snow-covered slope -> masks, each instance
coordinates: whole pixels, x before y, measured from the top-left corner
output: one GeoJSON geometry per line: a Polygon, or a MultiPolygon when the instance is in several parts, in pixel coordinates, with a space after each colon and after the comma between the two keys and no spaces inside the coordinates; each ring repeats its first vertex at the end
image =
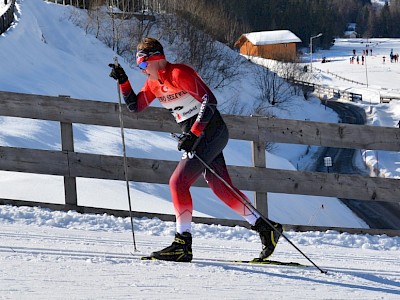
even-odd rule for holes
{"type": "Polygon", "coordinates": [[[281,241],[272,257],[276,260],[299,262],[311,266],[307,268],[229,264],[206,259],[248,259],[258,255],[261,248],[258,238],[255,233],[239,227],[233,228],[194,224],[194,241],[193,248],[195,261],[191,263],[143,262],[138,258],[171,243],[175,228],[173,223],[156,220],[135,220],[135,233],[138,252],[133,253],[132,237],[129,220],[107,216],[83,215],[75,213],[52,212],[35,208],[17,208],[3,205],[0,209],[0,298],[5,299],[31,300],[46,299],[196,299],[302,299],[398,299],[400,294],[400,238],[389,238],[385,236],[351,235],[332,232],[286,233],[289,238],[321,268],[328,271],[328,275],[322,274],[285,241],[281,241]]]}

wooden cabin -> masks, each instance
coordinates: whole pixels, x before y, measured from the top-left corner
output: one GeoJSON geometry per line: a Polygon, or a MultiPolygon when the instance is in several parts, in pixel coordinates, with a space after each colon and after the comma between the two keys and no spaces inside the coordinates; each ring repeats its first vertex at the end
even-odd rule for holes
{"type": "Polygon", "coordinates": [[[273,31],[252,32],[240,35],[242,36],[235,42],[235,47],[239,49],[241,54],[249,56],[255,56],[270,59],[286,61],[294,61],[297,56],[297,43],[302,42],[295,34],[288,30],[277,30],[273,31]]]}

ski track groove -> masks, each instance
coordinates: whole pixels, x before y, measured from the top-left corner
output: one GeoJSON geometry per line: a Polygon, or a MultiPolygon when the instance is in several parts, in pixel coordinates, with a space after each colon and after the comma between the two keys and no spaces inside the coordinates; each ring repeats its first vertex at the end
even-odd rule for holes
{"type": "MultiPolygon", "coordinates": [[[[128,239],[124,240],[120,239],[100,238],[95,238],[84,236],[70,237],[72,236],[65,237],[56,235],[21,233],[10,233],[0,232],[0,239],[7,237],[19,240],[22,238],[29,240],[39,239],[48,242],[56,243],[61,241],[64,242],[79,242],[80,245],[86,247],[103,245],[110,246],[114,245],[122,248],[124,252],[104,252],[113,255],[123,255],[131,251],[125,248],[128,248],[132,247],[132,242],[128,239]]],[[[239,251],[238,248],[219,247],[197,243],[193,242],[195,254],[196,254],[200,257],[203,252],[214,252],[218,257],[218,254],[227,253],[235,254],[234,259],[250,259],[257,256],[262,246],[255,244],[255,248],[246,248],[240,247],[239,251]],[[240,257],[236,254],[240,252],[240,257]]],[[[300,263],[307,261],[300,253],[294,252],[296,250],[282,251],[279,246],[284,244],[289,245],[285,240],[281,240],[274,255],[278,255],[280,260],[302,260],[300,263]]],[[[155,250],[160,247],[160,243],[146,240],[146,236],[141,236],[137,241],[138,246],[143,248],[155,250]]],[[[348,260],[350,256],[337,254],[333,255],[327,253],[322,256],[314,255],[310,258],[313,260],[323,260],[328,258],[335,260],[348,260]]],[[[366,257],[351,255],[352,261],[364,261],[366,257]]],[[[392,262],[391,259],[380,258],[380,261],[385,262],[392,262]]],[[[53,251],[69,251],[63,248],[49,250],[53,251]]],[[[17,250],[18,246],[12,246],[8,246],[17,250]]],[[[170,237],[159,237],[167,240],[170,237]]],[[[143,255],[150,254],[143,251],[143,255]]],[[[170,245],[168,241],[164,246],[170,245]]],[[[201,241],[207,243],[207,239],[201,241]]],[[[89,253],[94,253],[91,251],[86,251],[89,253]]],[[[73,251],[82,251],[80,250],[70,250],[73,251]]],[[[44,252],[47,248],[43,248],[44,252]]],[[[38,252],[41,249],[37,248],[38,252]]],[[[103,252],[97,252],[100,254],[103,252]]]]}
{"type": "MultiPolygon", "coordinates": [[[[124,252],[95,251],[93,250],[77,250],[61,248],[48,248],[12,246],[0,246],[0,253],[10,253],[14,255],[20,255],[47,256],[61,256],[75,259],[84,260],[97,258],[107,260],[105,261],[119,260],[123,263],[136,260],[140,261],[140,257],[145,255],[142,253],[133,253],[128,251],[124,252]]],[[[193,259],[193,263],[203,263],[220,265],[239,265],[248,267],[289,268],[312,269],[317,270],[307,261],[305,262],[303,257],[296,253],[287,253],[283,256],[284,252],[279,254],[287,261],[291,260],[295,260],[297,261],[303,259],[300,263],[306,264],[307,267],[278,266],[274,265],[242,264],[225,261],[220,258],[208,258],[200,256],[193,259]]],[[[320,266],[322,269],[327,270],[330,275],[334,274],[338,275],[339,273],[349,275],[351,275],[355,272],[360,272],[365,273],[369,270],[352,268],[352,269],[336,267],[320,266]]],[[[390,271],[384,272],[388,276],[396,276],[397,274],[390,271]]],[[[69,239],[62,237],[59,239],[73,241],[82,240],[77,238],[69,239]]],[[[216,250],[215,248],[209,247],[201,247],[203,248],[216,250]]],[[[216,249],[222,251],[226,251],[227,248],[216,249]]],[[[361,257],[357,259],[361,261],[366,258],[361,257]]],[[[57,241],[58,239],[53,237],[52,241],[57,241]]],[[[97,242],[94,238],[89,240],[97,242]]],[[[159,243],[148,243],[152,245],[159,243]]],[[[229,249],[233,251],[238,249],[229,249]]],[[[335,258],[332,254],[330,257],[335,258]]],[[[169,262],[160,262],[163,263],[171,263],[169,262]]],[[[315,258],[319,258],[316,255],[315,258]]]]}

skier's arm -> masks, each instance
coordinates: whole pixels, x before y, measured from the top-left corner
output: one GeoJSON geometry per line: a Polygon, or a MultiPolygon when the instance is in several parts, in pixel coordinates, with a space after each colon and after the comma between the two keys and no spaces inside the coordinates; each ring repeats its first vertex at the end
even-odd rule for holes
{"type": "Polygon", "coordinates": [[[112,68],[112,70],[109,76],[117,80],[118,80],[119,86],[125,102],[129,111],[134,112],[139,112],[143,110],[150,105],[150,104],[155,98],[154,94],[150,90],[147,85],[147,81],[143,88],[138,95],[134,92],[132,88],[128,78],[123,68],[116,62],[116,63],[108,65],[112,68]]]}
{"type": "Polygon", "coordinates": [[[129,80],[128,80],[121,84],[120,85],[120,89],[127,107],[130,112],[140,112],[150,105],[150,104],[155,98],[154,94],[147,88],[147,84],[145,84],[145,85],[141,91],[137,94],[134,92],[130,84],[129,80]]]}
{"type": "Polygon", "coordinates": [[[199,113],[195,122],[191,128],[191,132],[197,136],[200,136],[203,131],[214,114],[216,110],[217,105],[217,101],[215,96],[209,88],[195,71],[191,68],[187,66],[182,66],[182,68],[176,69],[173,76],[174,84],[190,94],[201,103],[201,108],[199,113]]]}

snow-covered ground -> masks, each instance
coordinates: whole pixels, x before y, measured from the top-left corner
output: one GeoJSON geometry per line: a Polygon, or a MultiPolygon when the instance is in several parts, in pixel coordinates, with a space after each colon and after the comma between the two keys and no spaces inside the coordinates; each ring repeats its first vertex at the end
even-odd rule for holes
{"type": "MultiPolygon", "coordinates": [[[[258,255],[260,248],[259,239],[255,233],[243,228],[193,224],[195,262],[188,264],[138,261],[137,257],[171,244],[175,228],[174,223],[135,218],[134,225],[138,253],[130,254],[133,250],[130,219],[102,215],[84,215],[73,212],[54,212],[39,208],[0,206],[0,299],[208,299],[212,298],[231,299],[396,299],[400,298],[400,237],[340,234],[336,232],[285,233],[289,238],[320,267],[329,272],[326,276],[313,267],[303,268],[230,264],[206,261],[206,258],[248,259],[258,255]]],[[[0,90],[49,95],[68,94],[75,98],[116,101],[115,82],[109,78],[107,64],[112,60],[113,52],[98,41],[70,23],[67,17],[72,8],[47,3],[41,0],[18,0],[17,20],[11,29],[0,36],[0,48],[3,56],[0,62],[0,90]]],[[[269,195],[271,217],[285,223],[358,227],[366,226],[336,200],[316,197],[274,195],[269,195]]],[[[359,104],[367,109],[370,125],[394,127],[400,117],[399,103],[380,104],[367,97],[377,91],[373,87],[396,88],[400,64],[381,64],[380,57],[387,54],[387,43],[379,43],[373,50],[377,58],[368,62],[368,72],[380,74],[369,76],[370,89],[361,88],[365,101],[359,104]]],[[[46,149],[60,149],[57,123],[11,118],[0,118],[0,145],[46,149]]],[[[0,198],[24,199],[59,203],[63,201],[62,178],[6,172],[0,172],[0,198]]],[[[314,66],[363,83],[365,66],[348,65],[348,57],[355,46],[358,52],[366,46],[359,40],[340,40],[330,51],[316,52],[314,66]],[[324,65],[317,60],[325,55],[332,61],[324,65]]],[[[85,205],[127,208],[124,183],[78,179],[78,197],[85,205]]],[[[115,129],[76,125],[74,129],[76,151],[101,153],[113,155],[121,153],[119,130],[115,129]]],[[[128,131],[127,135],[128,155],[178,160],[180,156],[173,141],[163,134],[128,131]]],[[[173,213],[167,187],[132,183],[133,209],[173,213]]],[[[208,192],[201,189],[193,189],[196,215],[209,215],[219,217],[236,217],[208,192]]],[[[321,107],[315,99],[306,103],[299,101],[287,117],[320,121],[336,122],[338,117],[321,107]]],[[[291,146],[281,146],[279,156],[267,153],[268,167],[295,169],[283,156],[293,161],[305,150],[291,146]]],[[[250,165],[250,150],[247,144],[231,140],[225,153],[229,164],[250,165]]],[[[298,262],[310,265],[289,243],[282,239],[271,259],[298,262]]],[[[399,178],[399,153],[379,154],[379,165],[387,176],[399,178]]],[[[351,86],[324,73],[316,74],[318,82],[347,88],[351,86]]],[[[124,64],[136,91],[145,80],[139,71],[124,64]]],[[[254,99],[250,81],[242,80],[243,99],[254,99]]],[[[400,40],[391,39],[389,47],[400,50],[400,40]]],[[[220,102],[224,102],[224,92],[218,91],[220,102]]],[[[368,161],[372,161],[375,153],[367,152],[368,161]]]]}
{"type": "MultiPolygon", "coordinates": [[[[342,89],[362,93],[365,103],[378,104],[380,94],[384,95],[391,94],[398,96],[400,95],[400,88],[397,83],[400,79],[400,62],[390,62],[390,53],[393,52],[393,54],[400,53],[399,39],[382,38],[378,39],[370,38],[372,39],[343,39],[337,40],[334,46],[329,51],[320,51],[313,55],[314,61],[313,66],[321,70],[334,73],[340,76],[363,84],[364,85],[344,81],[334,77],[325,80],[325,73],[318,74],[317,79],[331,86],[335,86],[342,89]],[[353,49],[356,50],[355,58],[359,57],[359,63],[355,60],[353,64],[350,64],[350,59],[353,55],[353,49]],[[362,63],[363,50],[368,50],[368,55],[364,55],[365,61],[362,63]],[[321,63],[322,57],[326,57],[328,63],[321,63]],[[390,77],[386,75],[390,74],[390,77]]],[[[394,126],[397,124],[381,124],[381,126],[394,126]]]]}
{"type": "MultiPolygon", "coordinates": [[[[350,80],[353,80],[360,83],[364,83],[364,85],[357,84],[341,80],[334,76],[330,76],[323,72],[316,74],[316,82],[320,82],[340,89],[362,94],[364,99],[359,105],[365,108],[367,115],[367,121],[369,125],[391,127],[399,127],[400,117],[400,62],[390,62],[390,53],[396,54],[400,54],[400,39],[392,39],[387,38],[383,39],[339,39],[329,51],[319,51],[316,56],[320,59],[325,56],[331,62],[325,63],[318,62],[312,64],[320,70],[333,73],[350,80]],[[360,56],[360,63],[349,64],[353,49],[356,49],[356,55],[360,56]],[[397,97],[399,100],[393,100],[389,103],[380,103],[380,95],[387,96],[397,97]],[[365,56],[365,62],[363,66],[361,57],[366,49],[372,50],[372,55],[365,56]]],[[[359,161],[362,161],[361,157],[366,157],[366,162],[369,166],[371,170],[376,170],[379,177],[400,178],[400,152],[376,151],[367,150],[359,152],[359,161]]]]}
{"type": "Polygon", "coordinates": [[[6,12],[8,8],[9,8],[11,4],[11,0],[6,1],[7,3],[6,5],[4,0],[1,1],[0,2],[0,16],[5,12],[6,12]]]}
{"type": "Polygon", "coordinates": [[[206,259],[246,259],[257,255],[260,250],[259,238],[253,233],[240,227],[232,228],[194,224],[194,263],[140,262],[139,257],[170,243],[175,229],[174,223],[155,220],[135,220],[135,234],[138,252],[134,253],[129,220],[106,216],[82,215],[75,213],[52,212],[35,208],[19,208],[4,206],[0,208],[1,223],[0,240],[0,299],[7,299],[203,299],[363,299],[398,299],[400,295],[400,238],[389,238],[385,236],[354,235],[331,232],[289,233],[285,234],[322,269],[329,272],[323,275],[285,241],[280,242],[272,259],[298,262],[311,266],[303,268],[295,267],[230,264],[206,259]]]}

